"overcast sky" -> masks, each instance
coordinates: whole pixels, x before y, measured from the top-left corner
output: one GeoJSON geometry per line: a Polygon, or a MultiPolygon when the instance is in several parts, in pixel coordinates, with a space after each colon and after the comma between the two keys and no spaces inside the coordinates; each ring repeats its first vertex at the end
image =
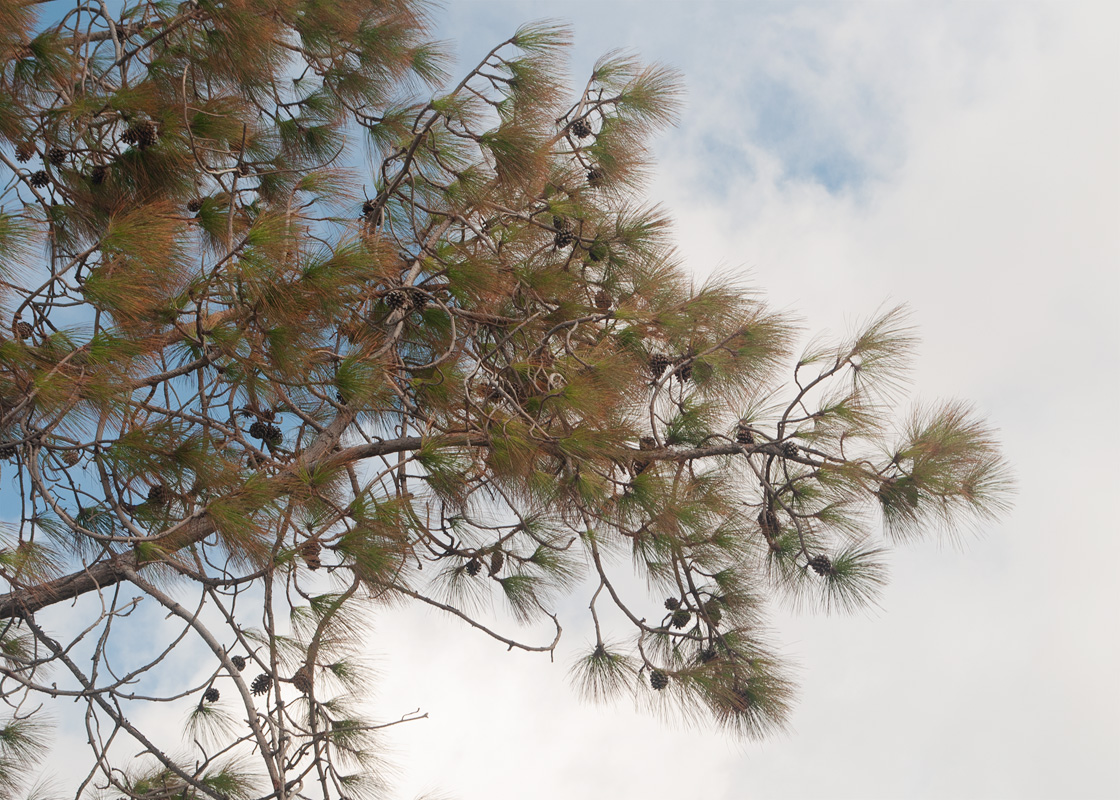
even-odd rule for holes
{"type": "Polygon", "coordinates": [[[420,707],[430,718],[390,730],[400,800],[429,791],[463,800],[606,798],[1120,798],[1120,527],[1111,507],[1117,488],[1120,259],[1120,5],[1106,2],[988,3],[504,2],[449,0],[439,16],[441,37],[456,40],[462,70],[525,21],[553,15],[574,26],[573,81],[581,83],[599,54],[622,46],[682,70],[689,94],[683,122],[654,143],[659,166],[650,193],[672,211],[681,252],[698,277],[720,268],[741,272],[779,308],[800,314],[808,330],[845,332],[885,303],[909,302],[922,337],[914,396],[968,398],[1000,430],[1020,485],[1014,513],[957,548],[930,543],[897,550],[879,612],[849,617],[773,616],[784,650],[798,663],[802,689],[789,735],[761,743],[734,741],[710,729],[685,729],[639,713],[628,702],[602,709],[580,703],[565,681],[571,656],[588,638],[581,600],[562,610],[567,642],[557,660],[513,652],[434,614],[393,611],[377,621],[373,651],[382,675],[376,708],[383,719],[420,707]]]}

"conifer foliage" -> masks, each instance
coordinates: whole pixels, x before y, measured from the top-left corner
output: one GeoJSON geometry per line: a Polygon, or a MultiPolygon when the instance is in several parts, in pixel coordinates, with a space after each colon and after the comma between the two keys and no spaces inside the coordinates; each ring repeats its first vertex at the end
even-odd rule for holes
{"type": "Polygon", "coordinates": [[[666,216],[641,202],[646,137],[675,116],[679,87],[672,71],[615,55],[603,59],[574,94],[562,69],[567,30],[548,24],[523,27],[455,82],[426,31],[426,8],[414,0],[207,0],[98,4],[9,0],[0,6],[0,442],[4,484],[0,554],[0,695],[10,711],[0,726],[0,796],[22,796],[51,737],[46,722],[76,702],[84,709],[90,747],[81,789],[126,798],[362,798],[381,792],[374,718],[361,665],[366,623],[378,604],[428,603],[508,646],[552,653],[561,635],[554,608],[561,593],[587,589],[594,639],[572,669],[574,683],[594,699],[631,691],[653,706],[698,712],[751,737],[783,727],[794,688],[765,628],[764,604],[773,598],[844,611],[874,602],[887,544],[932,530],[949,531],[1002,510],[1007,472],[989,430],[961,404],[924,406],[896,426],[897,387],[913,337],[900,308],[886,311],[851,338],[794,356],[792,324],[729,279],[695,288],[666,241],[666,216]],[[490,597],[533,630],[522,640],[478,610],[490,597]],[[186,715],[186,731],[144,727],[156,707],[186,715]],[[651,591],[635,593],[634,569],[651,591]]]}

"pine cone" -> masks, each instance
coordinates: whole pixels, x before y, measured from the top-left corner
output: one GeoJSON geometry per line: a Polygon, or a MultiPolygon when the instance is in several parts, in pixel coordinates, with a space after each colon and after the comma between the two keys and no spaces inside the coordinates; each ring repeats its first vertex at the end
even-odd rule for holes
{"type": "Polygon", "coordinates": [[[604,183],[605,175],[602,169],[598,167],[594,167],[587,172],[587,181],[589,186],[593,188],[600,188],[604,183]]]}
{"type": "Polygon", "coordinates": [[[376,211],[376,205],[373,200],[366,199],[363,204],[361,211],[361,217],[368,218],[376,211]]]}
{"type": "Polygon", "coordinates": [[[18,321],[15,326],[15,333],[17,338],[22,340],[30,338],[34,332],[33,326],[25,321],[18,321]]]}
{"type": "Polygon", "coordinates": [[[809,559],[808,564],[818,575],[822,576],[835,574],[835,570],[829,558],[824,555],[817,555],[809,559]]]}
{"type": "Polygon", "coordinates": [[[272,679],[270,675],[266,673],[260,673],[252,682],[250,688],[253,695],[257,696],[266,694],[270,688],[272,683],[272,679]]]}
{"type": "Polygon", "coordinates": [[[7,443],[9,444],[0,445],[0,460],[7,460],[17,455],[18,451],[18,445],[14,443],[7,443]]]}
{"type": "Polygon", "coordinates": [[[66,160],[67,153],[64,149],[57,147],[52,147],[47,154],[47,159],[53,166],[61,166],[66,160]]]}
{"type": "Polygon", "coordinates": [[[693,372],[693,367],[691,359],[683,359],[683,358],[678,361],[679,366],[678,366],[675,374],[678,380],[682,383],[691,380],[693,372]]]}
{"type": "Polygon", "coordinates": [[[709,663],[718,657],[717,651],[713,648],[707,648],[700,650],[698,656],[700,663],[709,663]]]}
{"type": "Polygon", "coordinates": [[[502,568],[504,564],[504,556],[503,552],[499,550],[494,552],[492,555],[488,575],[492,577],[498,573],[502,568]]]}
{"type": "Polygon", "coordinates": [[[303,694],[310,695],[312,691],[313,685],[312,673],[308,665],[304,664],[293,675],[291,681],[294,687],[303,694]]]}
{"type": "Polygon", "coordinates": [[[240,176],[246,177],[252,174],[253,170],[251,165],[243,162],[238,165],[237,171],[240,176]]]}
{"type": "Polygon", "coordinates": [[[31,185],[38,188],[46,187],[50,182],[49,177],[46,172],[42,170],[38,170],[31,175],[30,180],[31,185]]]}
{"type": "Polygon", "coordinates": [[[655,380],[659,380],[667,369],[672,365],[672,360],[663,354],[657,353],[651,356],[649,360],[649,368],[655,380]]]}
{"type": "Polygon", "coordinates": [[[782,442],[781,450],[783,455],[787,457],[796,457],[799,455],[800,451],[797,445],[790,441],[782,442]]]}
{"type": "Polygon", "coordinates": [[[428,296],[421,291],[413,289],[414,290],[408,292],[408,294],[412,310],[417,311],[421,311],[428,305],[428,296]]]}
{"type": "Polygon", "coordinates": [[[719,625],[722,617],[722,610],[720,604],[715,601],[710,601],[705,603],[703,608],[709,620],[713,626],[719,625]]]}
{"type": "Polygon", "coordinates": [[[220,693],[218,689],[214,687],[209,687],[204,693],[203,700],[208,703],[212,703],[217,702],[220,698],[220,693]]]}
{"type": "Polygon", "coordinates": [[[673,612],[671,619],[671,623],[674,628],[681,629],[688,625],[691,619],[691,614],[687,609],[679,608],[673,612]]]}
{"type": "Polygon", "coordinates": [[[187,202],[187,210],[192,213],[198,213],[201,209],[203,205],[203,199],[196,197],[187,202]]]}
{"type": "Polygon", "coordinates": [[[472,558],[466,563],[465,570],[469,576],[473,577],[478,575],[481,569],[481,564],[477,558],[472,558]]]}
{"type": "Polygon", "coordinates": [[[230,660],[234,667],[238,672],[242,672],[245,668],[247,663],[245,658],[240,655],[233,655],[230,660]]]}
{"type": "Polygon", "coordinates": [[[736,443],[747,445],[756,443],[755,442],[752,429],[744,423],[740,422],[736,432],[736,443]]]}
{"type": "Polygon", "coordinates": [[[272,447],[277,447],[281,445],[283,441],[283,435],[282,431],[278,426],[269,424],[266,429],[266,435],[263,437],[265,442],[272,447]]]}
{"type": "Polygon", "coordinates": [[[570,230],[572,226],[571,221],[561,216],[553,215],[552,220],[552,226],[558,231],[570,230]]]}
{"type": "Polygon", "coordinates": [[[574,121],[570,127],[572,134],[581,139],[586,138],[592,134],[592,131],[590,126],[586,120],[581,118],[574,121]]]}
{"type": "Polygon", "coordinates": [[[666,688],[669,682],[666,673],[657,669],[651,670],[649,678],[651,687],[656,690],[660,691],[666,688]]]}
{"type": "Polygon", "coordinates": [[[677,610],[680,606],[680,599],[673,597],[669,597],[664,602],[664,606],[666,610],[673,611],[677,610]]]}
{"type": "Polygon", "coordinates": [[[410,301],[405,292],[398,289],[390,290],[384,297],[384,301],[388,307],[393,310],[398,310],[410,305],[410,301]]]}
{"type": "Polygon", "coordinates": [[[18,145],[16,149],[16,158],[18,162],[25,163],[31,159],[36,153],[36,148],[32,142],[23,142],[18,145]]]}
{"type": "Polygon", "coordinates": [[[64,464],[69,467],[73,467],[79,463],[81,456],[79,452],[75,450],[68,450],[63,452],[61,457],[64,464]]]}
{"type": "Polygon", "coordinates": [[[259,439],[264,439],[267,437],[269,425],[259,420],[257,420],[250,426],[249,431],[250,436],[259,439]]]}
{"type": "Polygon", "coordinates": [[[155,124],[148,120],[140,120],[131,124],[122,136],[122,141],[128,144],[137,146],[142,150],[146,149],[156,143],[158,139],[158,132],[155,124]]]}
{"type": "Polygon", "coordinates": [[[600,289],[596,294],[594,300],[596,308],[601,312],[605,312],[609,311],[613,303],[610,294],[603,289],[600,289]]]}
{"type": "Polygon", "coordinates": [[[310,569],[314,571],[321,567],[321,563],[320,556],[322,548],[321,544],[318,539],[309,539],[301,548],[300,553],[310,569]]]}
{"type": "Polygon", "coordinates": [[[554,240],[554,244],[557,249],[570,246],[575,242],[575,235],[569,230],[560,230],[555,235],[554,240]]]}
{"type": "Polygon", "coordinates": [[[778,536],[781,531],[779,519],[775,511],[771,508],[768,508],[759,513],[758,520],[759,524],[768,538],[773,538],[778,536]]]}
{"type": "Polygon", "coordinates": [[[170,500],[171,494],[170,490],[164,484],[157,484],[149,488],[147,495],[147,499],[148,503],[154,506],[163,506],[170,500]]]}
{"type": "Polygon", "coordinates": [[[90,176],[90,180],[93,185],[101,185],[104,181],[108,174],[108,168],[103,165],[96,165],[91,169],[90,176]]]}

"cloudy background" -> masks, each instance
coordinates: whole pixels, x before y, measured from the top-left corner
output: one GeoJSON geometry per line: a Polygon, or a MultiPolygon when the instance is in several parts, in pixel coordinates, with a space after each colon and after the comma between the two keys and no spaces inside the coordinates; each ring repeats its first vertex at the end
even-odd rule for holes
{"type": "Polygon", "coordinates": [[[384,720],[420,707],[429,718],[389,729],[400,800],[428,792],[468,800],[603,798],[1120,798],[1120,528],[1115,513],[1120,375],[1120,5],[1102,2],[1028,3],[505,2],[449,0],[438,16],[440,37],[456,40],[462,70],[527,20],[558,16],[574,27],[573,82],[582,83],[596,58],[610,48],[629,48],[683,71],[689,97],[681,125],[657,138],[651,197],[671,210],[682,255],[698,276],[730,269],[805,322],[807,331],[845,333],[885,303],[908,302],[923,339],[914,376],[916,397],[967,397],[1000,430],[1020,485],[1014,513],[956,548],[933,542],[897,550],[880,610],[850,617],[773,616],[778,636],[799,667],[802,689],[789,734],[763,743],[734,741],[710,729],[675,726],[637,712],[630,702],[602,709],[580,703],[565,682],[570,657],[587,642],[582,598],[561,609],[567,637],[557,660],[515,652],[425,611],[388,613],[377,621],[371,651],[382,674],[376,708],[384,720]]]}

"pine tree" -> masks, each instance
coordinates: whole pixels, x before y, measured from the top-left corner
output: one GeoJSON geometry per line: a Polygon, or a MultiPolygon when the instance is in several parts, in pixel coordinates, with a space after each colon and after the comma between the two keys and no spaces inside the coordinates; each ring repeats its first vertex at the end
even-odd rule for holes
{"type": "Polygon", "coordinates": [[[667,216],[641,202],[646,137],[675,118],[679,88],[674,72],[615,55],[602,59],[574,98],[561,75],[568,30],[548,24],[524,26],[457,82],[448,81],[419,0],[195,0],[76,8],[60,19],[39,19],[36,1],[0,5],[0,328],[0,450],[14,524],[3,528],[0,693],[17,714],[0,728],[0,792],[14,796],[50,740],[42,725],[53,709],[77,699],[89,715],[91,780],[119,797],[294,797],[373,797],[381,780],[361,661],[362,628],[378,603],[421,602],[463,618],[508,646],[552,653],[560,636],[554,602],[591,578],[594,649],[572,667],[574,683],[596,699],[631,689],[654,703],[706,709],[719,725],[760,737],[786,724],[794,687],[765,627],[761,605],[771,596],[846,611],[874,601],[888,544],[982,520],[1003,509],[1008,473],[990,431],[961,403],[918,407],[896,431],[899,380],[914,338],[901,308],[887,310],[852,337],[795,356],[792,323],[726,277],[694,289],[667,242],[667,216]],[[498,596],[516,619],[556,625],[551,643],[520,642],[471,615],[479,597],[498,596]],[[182,706],[190,720],[182,742],[137,727],[151,703],[182,706]],[[651,587],[650,596],[624,596],[618,553],[628,553],[651,587]],[[168,655],[205,652],[196,664],[168,655]]]}

